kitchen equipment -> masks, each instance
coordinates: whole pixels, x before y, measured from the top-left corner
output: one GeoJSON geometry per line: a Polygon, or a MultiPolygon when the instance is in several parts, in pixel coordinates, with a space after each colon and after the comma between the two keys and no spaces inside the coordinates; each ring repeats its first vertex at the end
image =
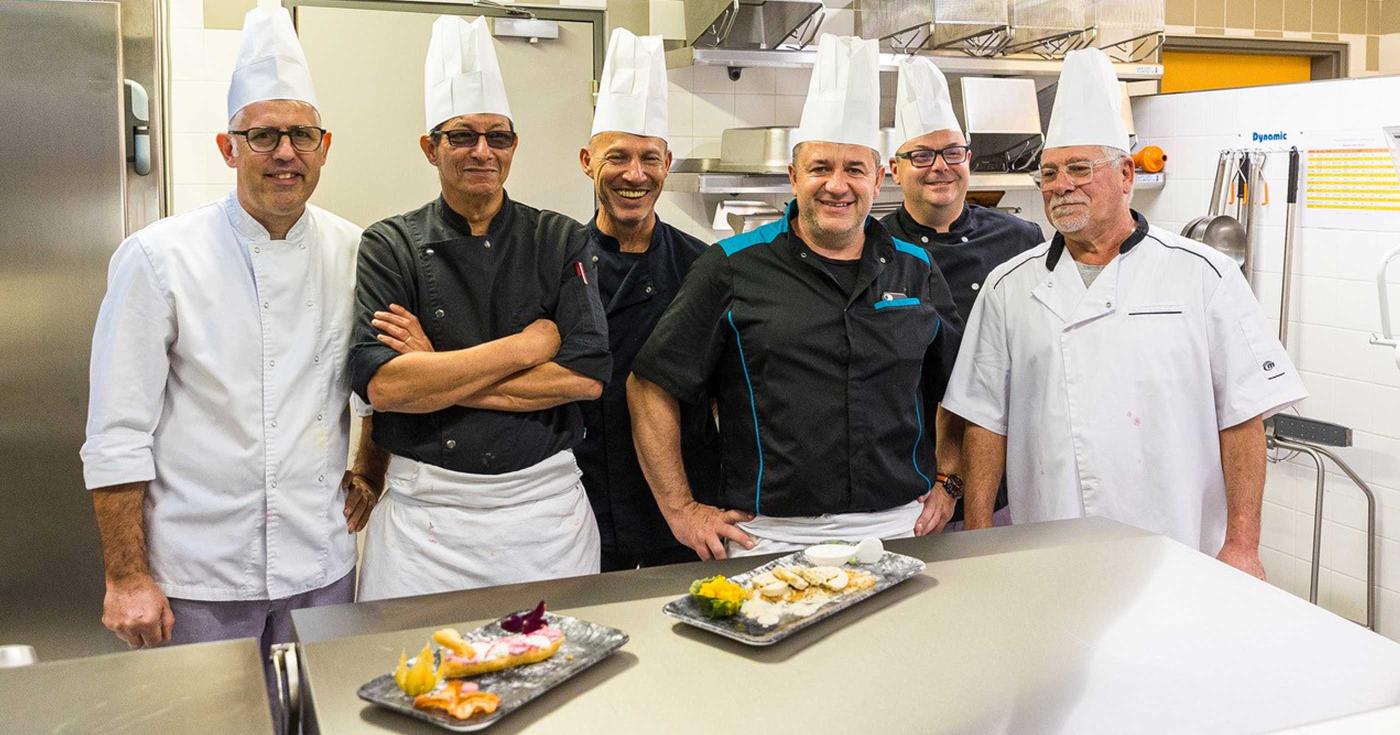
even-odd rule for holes
{"type": "Polygon", "coordinates": [[[712,0],[688,0],[684,4],[686,11],[686,37],[693,45],[737,49],[767,50],[776,48],[790,37],[795,37],[798,46],[805,46],[814,40],[822,18],[822,3],[814,0],[729,0],[723,3],[712,0]]]}
{"type": "MultiPolygon", "coordinates": [[[[872,588],[841,594],[806,617],[786,618],[775,625],[764,625],[738,615],[728,618],[712,619],[701,614],[698,603],[688,595],[669,602],[663,608],[663,613],[688,624],[752,646],[769,646],[785,639],[801,630],[922,573],[926,564],[919,559],[892,552],[886,551],[877,563],[862,564],[852,567],[873,574],[877,582],[872,588]]],[[[743,586],[752,578],[781,566],[812,566],[804,552],[796,552],[780,557],[746,572],[732,576],[731,580],[743,586]]]]}
{"type": "Polygon", "coordinates": [[[1241,176],[1243,168],[1248,166],[1248,155],[1230,151],[1221,151],[1208,215],[1194,219],[1183,228],[1181,235],[1202,242],[1233,258],[1243,268],[1248,256],[1248,235],[1243,224],[1236,218],[1222,212],[1226,199],[1230,199],[1241,176]]]}
{"type": "Polygon", "coordinates": [[[2,482],[7,511],[0,518],[0,619],[5,637],[32,644],[44,661],[123,650],[127,647],[101,625],[103,570],[91,499],[86,492],[78,448],[84,441],[92,328],[104,293],[109,258],[124,237],[162,214],[164,180],[162,99],[155,73],[165,27],[162,1],[70,2],[59,0],[0,1],[0,220],[5,226],[0,238],[0,309],[21,317],[0,330],[0,457],[11,459],[2,482]],[[128,164],[125,139],[139,136],[141,125],[149,132],[150,156],[128,164]],[[139,83],[148,94],[128,100],[126,79],[139,83]],[[133,104],[148,120],[123,115],[133,104]],[[134,164],[149,165],[149,175],[139,175],[134,164]]]}
{"type": "Polygon", "coordinates": [[[885,40],[896,50],[912,53],[919,49],[958,48],[969,54],[983,56],[999,53],[1010,39],[1009,4],[1003,0],[863,0],[857,17],[859,36],[885,40]]]}
{"type": "Polygon", "coordinates": [[[1157,173],[1163,170],[1168,157],[1160,146],[1150,145],[1141,149],[1132,155],[1135,166],[1138,170],[1149,173],[1157,173]]]}
{"type": "Polygon", "coordinates": [[[1297,194],[1300,174],[1299,150],[1292,146],[1289,151],[1289,166],[1284,248],[1283,253],[1283,265],[1279,323],[1279,339],[1286,349],[1288,344],[1288,330],[1292,273],[1292,266],[1296,225],[1297,194]]]}
{"type": "Polygon", "coordinates": [[[1117,61],[1124,62],[1138,62],[1153,58],[1163,42],[1165,23],[1165,3],[1160,0],[1091,0],[1087,3],[1088,9],[1087,20],[1094,37],[1094,43],[1117,61]]]}
{"type": "Polygon", "coordinates": [[[1014,39],[1006,49],[1007,53],[1031,52],[1049,58],[1061,58],[1069,51],[1085,47],[1092,39],[1092,34],[1085,32],[1089,26],[1086,16],[1086,4],[1077,0],[1011,0],[1011,25],[1013,29],[1014,39]]]}

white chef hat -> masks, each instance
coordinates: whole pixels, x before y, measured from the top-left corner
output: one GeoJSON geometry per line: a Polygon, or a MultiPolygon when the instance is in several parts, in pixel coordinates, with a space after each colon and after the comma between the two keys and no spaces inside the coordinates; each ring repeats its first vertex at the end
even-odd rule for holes
{"type": "Polygon", "coordinates": [[[962,133],[952,105],[948,84],[944,75],[931,59],[921,56],[903,59],[899,64],[895,113],[895,145],[900,146],[912,139],[936,131],[949,130],[962,133]]]}
{"type": "Polygon", "coordinates": [[[434,22],[425,64],[425,116],[428,131],[459,115],[490,113],[511,117],[504,84],[489,28],[483,16],[469,22],[458,16],[442,15],[434,22]]]}
{"type": "Polygon", "coordinates": [[[639,37],[624,28],[616,28],[612,32],[603,69],[591,135],[609,131],[616,131],[649,137],[668,138],[668,86],[662,36],[639,37]]]}
{"type": "Polygon", "coordinates": [[[823,34],[820,40],[800,125],[791,138],[794,148],[799,143],[811,141],[864,145],[879,153],[882,149],[879,123],[880,95],[877,41],[823,34]]]}
{"type": "Polygon", "coordinates": [[[1044,146],[1050,148],[1077,146],[1109,146],[1127,152],[1130,148],[1128,133],[1123,119],[1121,90],[1109,57],[1097,48],[1074,50],[1065,56],[1044,146]]]}
{"type": "Polygon", "coordinates": [[[293,27],[289,13],[282,7],[257,6],[245,15],[241,45],[234,68],[228,94],[228,115],[230,120],[244,107],[255,102],[277,99],[299,100],[316,107],[317,101],[306,58],[293,27]]]}

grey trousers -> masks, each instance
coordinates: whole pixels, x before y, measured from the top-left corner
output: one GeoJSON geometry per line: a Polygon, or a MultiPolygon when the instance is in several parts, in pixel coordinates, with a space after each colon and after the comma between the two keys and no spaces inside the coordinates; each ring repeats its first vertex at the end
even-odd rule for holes
{"type": "Polygon", "coordinates": [[[353,571],[327,586],[293,596],[275,600],[229,601],[204,601],[170,598],[169,602],[174,618],[170,645],[251,637],[259,640],[269,698],[275,726],[280,730],[280,714],[277,709],[275,681],[269,659],[271,644],[296,641],[290,613],[293,609],[354,602],[355,575],[353,571]]]}

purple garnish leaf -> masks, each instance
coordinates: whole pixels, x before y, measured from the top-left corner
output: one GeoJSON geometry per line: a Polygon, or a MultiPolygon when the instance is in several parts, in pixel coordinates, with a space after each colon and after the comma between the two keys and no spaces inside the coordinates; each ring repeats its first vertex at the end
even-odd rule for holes
{"type": "Polygon", "coordinates": [[[529,634],[545,626],[545,615],[546,603],[542,600],[531,612],[523,614],[518,613],[510,615],[500,621],[501,628],[511,633],[524,634],[529,634]]]}

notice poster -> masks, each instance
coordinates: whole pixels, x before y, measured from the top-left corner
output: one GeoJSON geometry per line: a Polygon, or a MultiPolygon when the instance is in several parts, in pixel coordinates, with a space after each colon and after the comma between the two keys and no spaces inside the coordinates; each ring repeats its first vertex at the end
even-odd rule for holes
{"type": "Polygon", "coordinates": [[[1303,226],[1345,229],[1400,230],[1400,176],[1384,131],[1378,129],[1335,132],[1308,132],[1302,163],[1299,202],[1303,211],[1303,226]]]}

